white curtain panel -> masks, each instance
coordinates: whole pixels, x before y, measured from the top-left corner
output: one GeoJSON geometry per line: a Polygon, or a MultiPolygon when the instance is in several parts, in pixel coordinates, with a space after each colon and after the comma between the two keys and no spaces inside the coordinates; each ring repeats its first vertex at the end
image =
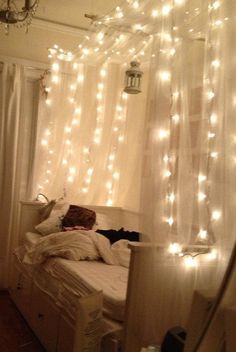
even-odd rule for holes
{"type": "MultiPolygon", "coordinates": [[[[178,273],[178,279],[172,289],[168,272],[168,255],[166,249],[166,260],[161,264],[158,259],[158,252],[152,251],[157,265],[154,270],[154,263],[150,263],[150,256],[143,259],[140,265],[140,277],[147,275],[154,271],[152,279],[145,281],[145,294],[153,301],[150,307],[158,306],[147,314],[142,324],[151,331],[151,338],[160,344],[164,331],[176,324],[186,326],[192,295],[194,289],[217,289],[224,273],[235,238],[235,193],[236,189],[235,176],[235,81],[234,77],[236,48],[234,39],[235,33],[234,23],[236,13],[235,5],[231,1],[217,2],[202,2],[186,1],[180,16],[174,12],[168,19],[163,18],[153,45],[154,58],[152,62],[148,96],[148,118],[143,176],[141,200],[142,230],[147,240],[161,245],[165,244],[167,250],[170,244],[177,243],[184,247],[190,245],[213,246],[210,253],[194,256],[196,252],[189,253],[183,252],[184,256],[176,261],[175,266],[178,273]],[[172,294],[169,303],[165,302],[171,290],[172,294]],[[155,274],[155,270],[162,271],[160,275],[155,274]],[[168,55],[171,49],[175,55],[168,55]]],[[[140,279],[140,290],[143,283],[140,279]]]]}
{"type": "Polygon", "coordinates": [[[139,209],[139,193],[141,173],[141,158],[143,146],[144,113],[146,100],[145,87],[147,80],[147,72],[143,81],[143,94],[130,96],[123,92],[126,66],[113,63],[97,66],[85,64],[80,64],[75,75],[64,62],[54,61],[52,65],[52,73],[48,76],[46,84],[51,88],[47,98],[42,96],[39,104],[38,125],[34,180],[34,197],[41,192],[49,198],[58,198],[65,195],[68,201],[80,204],[87,204],[122,206],[135,210],[139,209]],[[55,65],[62,66],[67,73],[57,73],[57,79],[55,83],[55,65]]]}
{"type": "Polygon", "coordinates": [[[19,220],[20,200],[25,199],[28,185],[29,165],[29,144],[31,129],[31,121],[30,110],[26,109],[27,101],[32,99],[32,95],[33,91],[32,87],[26,87],[24,70],[22,66],[8,63],[1,64],[0,81],[0,111],[1,115],[0,124],[0,166],[1,170],[0,177],[0,201],[1,205],[0,220],[2,225],[0,232],[1,243],[0,254],[0,288],[7,288],[9,280],[10,263],[12,259],[12,249],[18,245],[17,233],[19,220]]]}

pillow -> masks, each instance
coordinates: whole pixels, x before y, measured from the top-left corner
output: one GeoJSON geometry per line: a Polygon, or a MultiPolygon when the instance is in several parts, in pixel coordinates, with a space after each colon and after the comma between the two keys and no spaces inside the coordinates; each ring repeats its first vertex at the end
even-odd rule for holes
{"type": "Polygon", "coordinates": [[[96,213],[96,222],[93,228],[96,231],[98,229],[104,230],[108,230],[112,228],[112,224],[111,221],[107,215],[102,213],[96,213]]]}
{"type": "Polygon", "coordinates": [[[40,218],[41,221],[45,220],[49,217],[51,212],[56,204],[56,200],[52,200],[44,206],[39,210],[40,218]]]}
{"type": "Polygon", "coordinates": [[[115,243],[115,242],[124,239],[122,240],[135,241],[139,241],[139,233],[134,231],[125,231],[124,228],[119,229],[121,230],[111,230],[113,229],[108,230],[104,230],[100,229],[96,230],[96,232],[101,234],[107,238],[109,239],[111,244],[115,243]]]}
{"type": "Polygon", "coordinates": [[[93,225],[95,224],[96,218],[96,213],[92,210],[82,207],[74,205],[70,205],[69,209],[62,221],[62,226],[65,227],[71,227],[80,226],[84,227],[88,229],[92,229],[93,225]]]}
{"type": "Polygon", "coordinates": [[[39,224],[35,226],[35,229],[42,235],[46,235],[62,231],[62,220],[69,208],[69,204],[65,202],[59,201],[54,206],[50,214],[50,216],[39,224]]]}

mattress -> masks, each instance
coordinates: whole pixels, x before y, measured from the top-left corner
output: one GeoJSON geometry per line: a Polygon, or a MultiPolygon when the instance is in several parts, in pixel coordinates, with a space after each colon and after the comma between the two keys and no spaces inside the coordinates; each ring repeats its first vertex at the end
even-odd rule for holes
{"type": "MultiPolygon", "coordinates": [[[[122,266],[116,265],[109,265],[99,261],[75,261],[59,258],[50,258],[44,265],[34,266],[33,271],[31,265],[21,263],[28,272],[33,278],[35,284],[43,291],[52,297],[56,304],[61,308],[66,311],[70,318],[74,320],[76,315],[78,298],[98,291],[103,291],[103,313],[106,318],[121,322],[124,320],[124,314],[128,276],[128,269],[122,266]]],[[[26,241],[34,241],[37,235],[30,234],[26,241]]],[[[22,248],[20,251],[16,252],[18,259],[21,261],[23,254],[22,248]]]]}

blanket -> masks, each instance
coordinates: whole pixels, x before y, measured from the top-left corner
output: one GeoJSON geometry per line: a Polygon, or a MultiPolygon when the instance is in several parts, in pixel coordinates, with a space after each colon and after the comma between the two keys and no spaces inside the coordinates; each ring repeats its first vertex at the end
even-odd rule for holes
{"type": "Polygon", "coordinates": [[[88,231],[78,230],[73,231],[53,233],[47,236],[41,237],[32,243],[28,243],[25,247],[26,251],[23,260],[24,263],[31,264],[41,264],[51,257],[60,257],[71,260],[97,260],[101,259],[106,263],[112,265],[119,265],[119,260],[113,251],[108,239],[102,235],[97,233],[92,230],[88,231]]]}

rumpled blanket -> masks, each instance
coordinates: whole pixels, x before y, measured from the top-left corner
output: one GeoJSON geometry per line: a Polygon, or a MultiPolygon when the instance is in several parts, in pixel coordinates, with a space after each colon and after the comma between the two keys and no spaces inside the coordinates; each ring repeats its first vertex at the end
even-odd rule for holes
{"type": "Polygon", "coordinates": [[[88,231],[78,230],[73,231],[54,233],[40,238],[33,243],[29,243],[25,246],[26,252],[23,259],[23,262],[29,264],[40,264],[46,261],[50,257],[61,257],[66,259],[78,261],[79,260],[97,260],[102,259],[105,263],[113,265],[119,265],[119,262],[112,250],[109,240],[102,235],[97,233],[92,230],[88,231]]]}

